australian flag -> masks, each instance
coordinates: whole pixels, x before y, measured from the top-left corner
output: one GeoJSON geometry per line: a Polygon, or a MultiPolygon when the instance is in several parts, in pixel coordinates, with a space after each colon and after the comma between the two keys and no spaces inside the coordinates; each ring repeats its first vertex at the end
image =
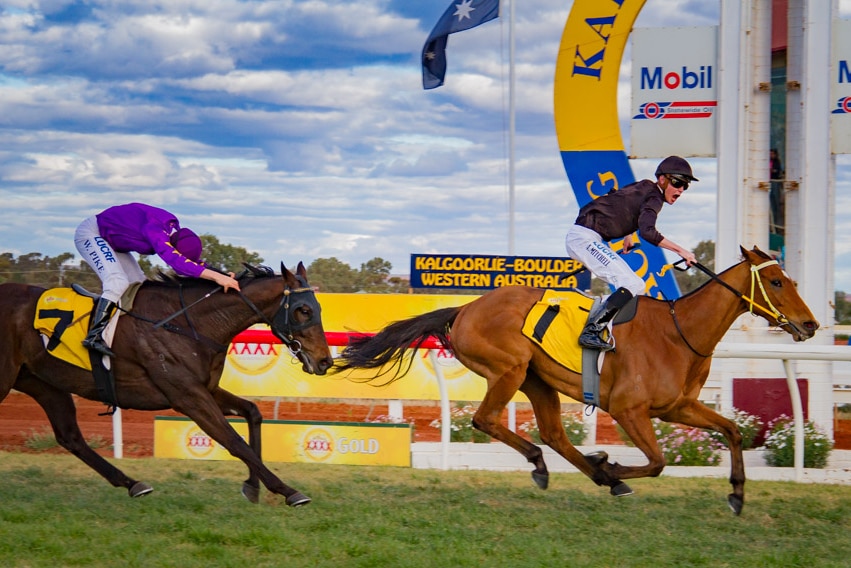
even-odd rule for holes
{"type": "Polygon", "coordinates": [[[432,89],[443,85],[447,65],[445,51],[449,34],[470,29],[498,17],[499,9],[499,0],[454,0],[450,6],[444,13],[433,29],[425,43],[422,54],[423,76],[423,89],[432,89]]]}

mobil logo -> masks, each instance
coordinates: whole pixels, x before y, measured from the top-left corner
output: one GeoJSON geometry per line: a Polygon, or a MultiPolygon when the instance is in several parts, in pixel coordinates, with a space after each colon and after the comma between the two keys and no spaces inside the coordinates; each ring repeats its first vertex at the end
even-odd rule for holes
{"type": "Polygon", "coordinates": [[[709,65],[702,65],[696,68],[684,66],[675,70],[665,70],[662,66],[652,67],[640,67],[640,90],[646,90],[667,89],[671,90],[680,89],[712,89],[713,67],[709,65]]]}
{"type": "Polygon", "coordinates": [[[839,98],[836,103],[836,109],[832,110],[832,114],[847,114],[851,113],[851,96],[845,96],[839,98]]]}

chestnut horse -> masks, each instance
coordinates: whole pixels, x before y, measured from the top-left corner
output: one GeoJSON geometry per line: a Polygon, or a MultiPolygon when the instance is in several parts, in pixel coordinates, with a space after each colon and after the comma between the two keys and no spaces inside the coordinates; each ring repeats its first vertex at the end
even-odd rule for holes
{"type": "Polygon", "coordinates": [[[527,313],[542,297],[544,290],[518,286],[498,288],[461,307],[445,308],[388,325],[374,336],[356,336],[337,360],[338,369],[378,369],[390,364],[379,376],[395,369],[394,380],[404,373],[402,365],[408,351],[432,335],[451,348],[460,363],[487,380],[487,391],[473,419],[473,426],[520,452],[534,466],[533,479],[541,489],[548,486],[548,472],[540,448],[502,425],[500,414],[519,389],[531,400],[542,440],[599,485],[607,485],[613,495],[629,495],[633,491],[621,480],[659,475],[666,463],[655,437],[652,418],[718,431],[726,437],[731,454],[731,493],[727,503],[737,516],[743,508],[745,479],[741,434],[735,424],[700,402],[697,398],[709,374],[712,352],[738,316],[749,310],[789,333],[796,342],[811,338],[819,325],[786,273],[762,251],[741,248],[744,260],[678,300],[664,301],[644,296],[638,297],[635,317],[613,327],[617,350],[606,355],[600,375],[600,407],[612,416],[647,458],[647,465],[629,466],[609,462],[604,451],[583,456],[570,442],[561,423],[559,392],[575,400],[583,400],[582,377],[555,362],[539,346],[520,333],[527,313]]]}
{"type": "MultiPolygon", "coordinates": [[[[112,348],[116,356],[112,362],[117,407],[152,411],[172,408],[188,416],[208,435],[247,465],[250,477],[244,482],[242,493],[253,503],[259,501],[259,480],[272,492],[283,495],[290,506],[309,504],[310,498],[284,483],[262,463],[260,429],[262,416],[255,404],[218,387],[228,345],[239,332],[256,323],[266,323],[300,361],[305,372],[323,375],[333,364],[321,322],[320,307],[307,281],[306,269],[300,262],[294,275],[281,264],[281,277],[276,277],[271,270],[249,267],[239,278],[242,292],[216,293],[222,290],[207,280],[181,278],[144,282],[134,299],[133,309],[119,319],[112,348]],[[241,415],[248,423],[250,441],[246,444],[224,417],[241,415]]],[[[114,486],[127,488],[132,498],[152,492],[152,486],[129,477],[96,453],[85,441],[77,423],[76,410],[71,393],[93,400],[99,400],[92,373],[49,355],[40,334],[33,328],[36,304],[44,289],[16,283],[0,284],[0,402],[13,388],[34,398],[47,414],[58,443],[101,475],[114,486]]]]}

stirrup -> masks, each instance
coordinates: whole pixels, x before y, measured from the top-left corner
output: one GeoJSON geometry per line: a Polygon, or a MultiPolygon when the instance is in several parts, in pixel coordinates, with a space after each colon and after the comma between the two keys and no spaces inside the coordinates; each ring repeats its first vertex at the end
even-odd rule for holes
{"type": "Polygon", "coordinates": [[[105,343],[101,338],[92,338],[94,339],[85,338],[82,343],[84,347],[91,351],[95,351],[103,355],[111,357],[115,357],[115,355],[105,343]]]}
{"type": "Polygon", "coordinates": [[[610,351],[614,349],[613,342],[608,342],[603,339],[600,334],[605,330],[605,326],[601,326],[599,330],[592,328],[585,331],[579,336],[578,342],[581,347],[603,351],[610,351]]]}

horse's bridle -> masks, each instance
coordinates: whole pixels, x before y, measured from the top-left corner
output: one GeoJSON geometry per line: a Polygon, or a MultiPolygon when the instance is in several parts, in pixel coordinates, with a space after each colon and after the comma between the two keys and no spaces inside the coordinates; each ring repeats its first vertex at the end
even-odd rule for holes
{"type": "MultiPolygon", "coordinates": [[[[777,260],[770,259],[758,265],[750,264],[751,279],[750,296],[745,295],[722,280],[714,272],[698,262],[691,264],[723,286],[749,305],[749,312],[754,315],[754,307],[774,318],[778,323],[779,327],[790,325],[789,319],[773,305],[758,274],[763,268],[779,264],[777,260]],[[763,298],[767,307],[757,303],[753,299],[757,282],[763,298]]],[[[706,358],[712,356],[700,353],[690,344],[684,335],[676,317],[674,307],[675,299],[670,302],[670,312],[676,327],[683,340],[693,353],[701,357],[706,358]]],[[[688,268],[680,268],[676,266],[686,261],[682,259],[665,267],[660,275],[664,275],[668,267],[672,267],[678,270],[687,270],[688,268]]]]}
{"type": "Polygon", "coordinates": [[[276,312],[271,320],[261,311],[240,290],[239,295],[243,300],[261,319],[265,324],[269,326],[273,334],[280,339],[293,355],[301,359],[303,355],[301,342],[294,338],[295,333],[316,325],[321,325],[321,308],[316,298],[313,290],[301,276],[295,275],[300,287],[296,288],[285,287],[281,301],[276,312]],[[311,314],[307,321],[297,322],[294,315],[301,307],[310,307],[311,314]]]}

